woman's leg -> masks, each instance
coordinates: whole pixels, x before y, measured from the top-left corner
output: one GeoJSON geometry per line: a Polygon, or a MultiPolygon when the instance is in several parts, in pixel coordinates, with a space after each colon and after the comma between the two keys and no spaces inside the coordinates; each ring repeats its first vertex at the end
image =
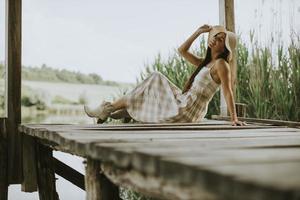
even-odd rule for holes
{"type": "Polygon", "coordinates": [[[118,110],[126,109],[127,106],[126,101],[124,97],[122,97],[118,99],[111,103],[111,104],[113,107],[114,108],[113,111],[114,112],[118,110]]]}

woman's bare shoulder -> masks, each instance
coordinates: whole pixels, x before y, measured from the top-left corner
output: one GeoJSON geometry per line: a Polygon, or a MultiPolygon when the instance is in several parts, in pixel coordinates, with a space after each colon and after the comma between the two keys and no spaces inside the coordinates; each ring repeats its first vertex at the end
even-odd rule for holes
{"type": "Polygon", "coordinates": [[[216,70],[224,73],[225,72],[230,72],[230,67],[227,61],[226,61],[222,58],[217,59],[215,62],[216,62],[215,66],[216,64],[216,70]]]}

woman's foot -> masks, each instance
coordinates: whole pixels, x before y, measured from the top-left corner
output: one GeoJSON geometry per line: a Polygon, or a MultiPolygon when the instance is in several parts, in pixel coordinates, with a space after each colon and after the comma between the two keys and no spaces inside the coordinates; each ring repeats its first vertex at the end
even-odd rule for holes
{"type": "Polygon", "coordinates": [[[105,122],[110,115],[114,110],[114,108],[110,102],[103,101],[99,106],[94,109],[92,109],[89,107],[85,105],[84,108],[86,114],[90,117],[98,118],[98,121],[105,122]]]}

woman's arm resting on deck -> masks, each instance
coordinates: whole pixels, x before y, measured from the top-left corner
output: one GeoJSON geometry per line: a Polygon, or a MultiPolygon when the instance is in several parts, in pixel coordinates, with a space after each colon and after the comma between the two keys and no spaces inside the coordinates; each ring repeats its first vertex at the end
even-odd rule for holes
{"type": "Polygon", "coordinates": [[[196,38],[201,34],[207,32],[209,32],[211,28],[212,27],[208,25],[204,25],[199,28],[183,43],[178,49],[179,54],[181,55],[192,64],[196,66],[197,67],[200,65],[203,60],[203,59],[193,54],[188,51],[190,47],[196,38]]]}
{"type": "Polygon", "coordinates": [[[224,92],[224,96],[230,113],[232,124],[234,126],[241,126],[246,125],[245,123],[238,120],[235,107],[235,103],[231,86],[231,76],[230,67],[228,63],[223,59],[219,59],[216,61],[217,71],[218,75],[221,81],[222,88],[224,92]]]}

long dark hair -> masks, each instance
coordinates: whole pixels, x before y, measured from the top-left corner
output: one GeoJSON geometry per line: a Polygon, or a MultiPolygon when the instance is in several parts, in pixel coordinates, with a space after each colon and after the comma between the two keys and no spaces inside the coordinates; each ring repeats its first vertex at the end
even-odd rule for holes
{"type": "MultiPolygon", "coordinates": [[[[194,79],[201,69],[205,66],[212,60],[211,53],[211,48],[209,47],[207,47],[206,55],[204,59],[193,73],[185,84],[185,85],[182,91],[182,94],[188,91],[192,85],[194,79]]],[[[229,51],[225,46],[223,52],[219,54],[217,58],[223,58],[227,63],[228,61],[228,59],[229,51]]]]}

